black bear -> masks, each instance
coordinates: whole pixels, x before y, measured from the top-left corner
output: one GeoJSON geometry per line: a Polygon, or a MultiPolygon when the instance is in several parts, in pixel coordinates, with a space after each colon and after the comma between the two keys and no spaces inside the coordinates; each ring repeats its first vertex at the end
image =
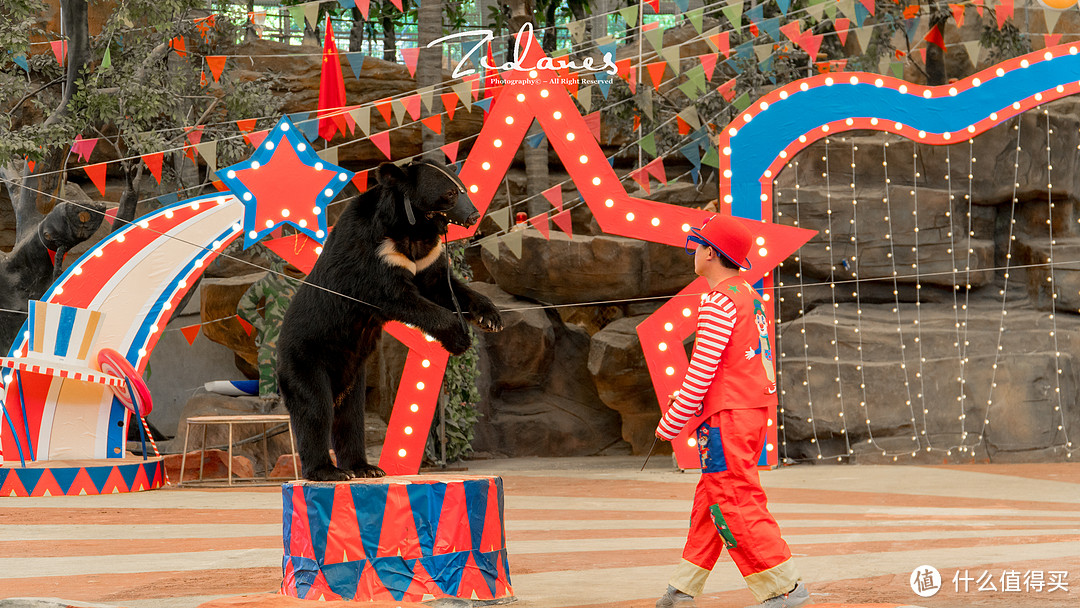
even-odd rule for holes
{"type": "Polygon", "coordinates": [[[491,301],[450,277],[443,241],[449,222],[468,227],[480,218],[461,181],[443,166],[430,161],[414,161],[402,168],[387,162],[378,167],[378,185],[350,203],[336,222],[313,269],[296,294],[284,318],[278,344],[278,384],[296,435],[303,476],[312,481],[343,481],[353,477],[380,477],[386,473],[366,460],[364,431],[365,365],[385,322],[394,320],[413,325],[435,338],[453,355],[467,351],[472,338],[462,317],[488,332],[502,329],[501,315],[491,301]],[[333,465],[328,450],[333,446],[338,466],[333,465]]]}

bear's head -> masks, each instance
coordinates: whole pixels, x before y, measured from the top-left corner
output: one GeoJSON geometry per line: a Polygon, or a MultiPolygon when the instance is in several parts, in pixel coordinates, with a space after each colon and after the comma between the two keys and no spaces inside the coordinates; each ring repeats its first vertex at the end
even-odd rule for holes
{"type": "Polygon", "coordinates": [[[392,163],[384,163],[378,167],[378,177],[380,185],[389,187],[401,194],[404,211],[410,224],[415,224],[418,220],[435,223],[442,233],[450,222],[467,228],[476,223],[481,216],[473,204],[463,183],[449,168],[439,163],[428,160],[416,159],[401,167],[392,163]]]}

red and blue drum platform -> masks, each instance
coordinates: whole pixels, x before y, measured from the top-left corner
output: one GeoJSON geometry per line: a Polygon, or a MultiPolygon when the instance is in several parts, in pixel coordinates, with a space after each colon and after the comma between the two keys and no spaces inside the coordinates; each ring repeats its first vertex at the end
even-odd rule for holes
{"type": "Polygon", "coordinates": [[[416,602],[441,598],[457,598],[495,604],[513,600],[505,543],[502,479],[484,476],[426,475],[362,479],[339,483],[291,482],[283,485],[283,595],[315,600],[396,601],[416,602]]]}

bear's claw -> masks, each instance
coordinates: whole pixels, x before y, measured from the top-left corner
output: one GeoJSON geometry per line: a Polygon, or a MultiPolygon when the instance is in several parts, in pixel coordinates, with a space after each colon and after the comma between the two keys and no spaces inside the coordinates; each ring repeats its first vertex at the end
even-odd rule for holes
{"type": "Polygon", "coordinates": [[[355,476],[350,472],[331,465],[327,467],[318,467],[305,477],[311,481],[332,482],[348,481],[355,476]]]}

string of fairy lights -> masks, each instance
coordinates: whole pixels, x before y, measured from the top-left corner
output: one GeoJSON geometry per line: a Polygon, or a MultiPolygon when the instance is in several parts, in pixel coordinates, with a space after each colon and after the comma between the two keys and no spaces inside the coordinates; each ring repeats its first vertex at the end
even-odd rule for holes
{"type": "MultiPolygon", "coordinates": [[[[897,150],[891,137],[881,138],[883,191],[880,209],[884,233],[873,237],[885,242],[888,276],[863,276],[868,262],[860,257],[860,201],[864,219],[875,214],[866,192],[857,192],[858,158],[868,158],[856,136],[838,141],[830,136],[787,163],[790,210],[776,209],[777,220],[808,228],[806,218],[820,216],[819,236],[793,257],[795,282],[780,280],[778,377],[781,381],[780,455],[786,459],[838,460],[857,456],[855,446],[861,442],[894,461],[928,452],[973,459],[981,446],[991,455],[988,435],[996,405],[1007,405],[998,385],[1000,368],[1011,354],[1005,341],[1011,304],[1027,305],[1012,294],[1019,270],[1047,273],[1027,282],[1045,283],[1048,290],[1048,343],[1053,355],[1053,393],[1046,396],[1055,428],[1048,447],[1072,456],[1063,396],[1057,271],[1071,262],[1054,258],[1059,244],[1054,228],[1056,205],[1053,189],[1053,129],[1049,109],[1041,108],[1047,133],[1045,145],[1048,251],[1024,264],[1015,264],[1021,163],[1021,117],[1010,126],[1015,136],[1011,195],[1003,264],[972,268],[975,255],[973,205],[975,143],[968,138],[968,165],[955,168],[966,173],[967,187],[955,188],[953,146],[945,146],[945,212],[935,206],[933,195],[922,201],[924,178],[918,146],[912,141],[910,185],[896,183],[897,150]],[[990,379],[986,387],[974,387],[970,383],[972,273],[999,273],[996,339],[992,355],[985,353],[990,379]],[[892,302],[870,306],[888,306],[895,317],[896,347],[883,352],[884,342],[876,344],[873,359],[866,359],[863,289],[884,280],[892,282],[892,302]],[[951,300],[950,334],[956,361],[939,358],[940,348],[927,350],[927,321],[939,322],[937,300],[926,297],[923,286],[928,282],[948,288],[951,300]],[[952,418],[941,388],[928,395],[927,371],[953,365],[959,371],[955,379],[958,432],[954,434],[939,423],[952,418]],[[950,271],[922,273],[921,264],[931,260],[935,240],[920,239],[919,233],[940,216],[945,217],[950,271]],[[893,395],[883,391],[882,376],[867,377],[866,366],[890,361],[899,365],[892,379],[903,382],[904,390],[893,395]],[[805,416],[809,444],[798,454],[790,454],[788,428],[793,415],[805,416]],[[880,427],[875,434],[874,415],[888,409],[894,419],[895,408],[907,406],[908,423],[883,435],[880,427]],[[844,185],[836,183],[837,172],[829,166],[838,145],[849,146],[851,177],[844,185]],[[807,197],[806,160],[821,153],[821,197],[807,197]],[[838,234],[843,211],[832,199],[846,189],[851,197],[848,238],[838,234]],[[897,215],[892,195],[899,188],[910,195],[911,228],[897,215]],[[830,266],[808,279],[804,260],[808,255],[823,258],[830,266]],[[848,423],[857,396],[865,430],[857,433],[848,423]],[[829,331],[824,325],[832,325],[827,354],[807,333],[829,331]],[[797,300],[798,315],[781,316],[793,294],[797,300]],[[985,405],[971,401],[973,387],[986,390],[985,405]],[[910,449],[898,446],[904,428],[910,428],[910,449]],[[967,424],[967,416],[982,414],[977,432],[967,424]],[[824,397],[813,388],[833,385],[835,390],[824,397]],[[854,305],[854,316],[841,310],[844,299],[854,305]],[[812,295],[807,289],[828,287],[828,294],[812,295]],[[838,291],[850,286],[851,299],[838,297],[838,291]],[[815,306],[830,308],[828,313],[809,314],[815,306]],[[888,448],[878,440],[890,433],[888,448]],[[845,240],[851,255],[844,257],[845,240]]],[[[777,188],[777,202],[786,195],[777,188]]]]}

